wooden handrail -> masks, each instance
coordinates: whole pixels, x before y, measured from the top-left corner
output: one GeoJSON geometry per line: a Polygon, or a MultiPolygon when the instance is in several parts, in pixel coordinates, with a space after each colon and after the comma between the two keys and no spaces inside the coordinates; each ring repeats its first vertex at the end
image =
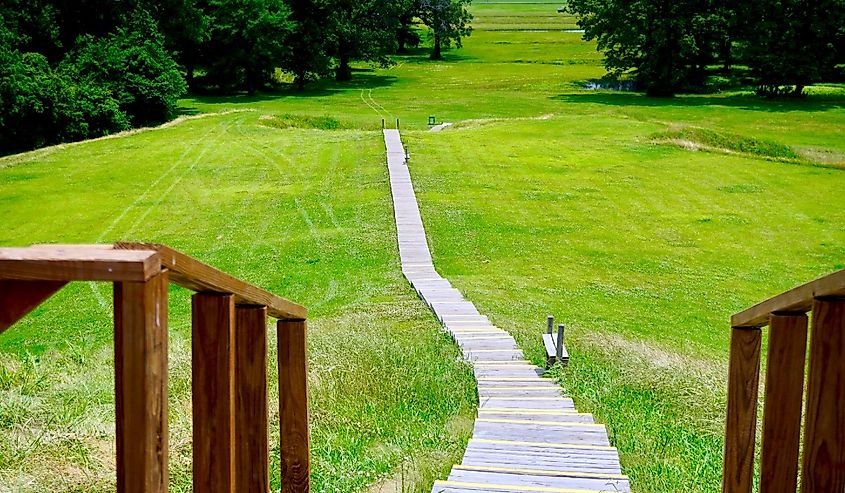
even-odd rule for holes
{"type": "Polygon", "coordinates": [[[230,293],[234,295],[236,304],[243,305],[254,305],[267,306],[268,316],[281,320],[304,320],[308,317],[306,308],[269,292],[251,285],[164,245],[147,243],[139,243],[119,242],[114,245],[116,250],[127,250],[154,251],[158,253],[161,261],[161,267],[169,269],[171,282],[196,292],[230,293]]]}
{"type": "Polygon", "coordinates": [[[753,483],[762,327],[769,326],[767,372],[763,417],[760,492],[795,492],[798,484],[799,450],[803,450],[801,493],[845,492],[845,269],[795,288],[733,316],[729,372],[723,484],[723,493],[750,493],[753,483]],[[808,366],[804,423],[803,448],[801,437],[801,419],[804,396],[804,370],[808,366]],[[809,366],[806,361],[808,332],[810,336],[809,366]],[[812,312],[812,326],[809,332],[807,312],[812,312]]]}
{"type": "Polygon", "coordinates": [[[172,283],[196,292],[192,299],[192,371],[194,490],[214,493],[269,492],[269,472],[266,316],[277,317],[281,440],[282,493],[308,493],[310,469],[307,381],[306,308],[246,283],[164,245],[120,242],[114,245],[38,245],[26,248],[0,248],[0,334],[72,281],[105,281],[114,283],[116,447],[117,491],[121,493],[166,493],[168,485],[167,368],[168,285],[172,283]]]}
{"type": "Polygon", "coordinates": [[[759,303],[732,316],[731,323],[733,327],[745,327],[749,328],[769,326],[769,318],[771,314],[781,312],[803,312],[810,311],[814,298],[845,296],[845,270],[841,270],[792,289],[779,295],[759,303]]]}

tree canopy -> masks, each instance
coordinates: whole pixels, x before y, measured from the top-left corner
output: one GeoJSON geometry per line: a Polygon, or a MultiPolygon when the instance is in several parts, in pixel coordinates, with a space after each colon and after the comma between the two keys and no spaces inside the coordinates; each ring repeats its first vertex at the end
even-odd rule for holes
{"type": "Polygon", "coordinates": [[[251,94],[279,82],[279,73],[291,74],[297,87],[332,74],[341,82],[353,77],[353,61],[388,66],[397,52],[420,43],[424,24],[432,42],[432,58],[442,58],[442,51],[452,46],[460,47],[462,38],[471,34],[468,0],[8,0],[0,5],[0,124],[4,130],[0,140],[0,152],[11,152],[69,140],[101,136],[136,126],[160,123],[175,115],[178,100],[187,90],[229,93],[243,91],[251,94]]]}
{"type": "Polygon", "coordinates": [[[836,65],[843,62],[842,40],[845,15],[845,0],[748,0],[740,3],[720,0],[568,0],[567,9],[578,16],[578,23],[585,31],[584,39],[597,41],[598,47],[605,55],[605,64],[611,75],[633,75],[639,88],[654,96],[669,96],[685,89],[703,88],[709,67],[718,63],[724,71],[737,63],[748,67],[760,93],[766,95],[801,94],[806,85],[837,75],[836,65]]]}

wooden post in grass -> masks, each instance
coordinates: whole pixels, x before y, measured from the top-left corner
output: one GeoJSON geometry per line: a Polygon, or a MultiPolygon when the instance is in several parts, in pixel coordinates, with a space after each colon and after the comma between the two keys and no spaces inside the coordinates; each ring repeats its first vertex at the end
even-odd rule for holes
{"type": "Polygon", "coordinates": [[[554,329],[554,316],[550,315],[548,316],[547,317],[547,334],[552,334],[554,329]]]}
{"type": "Polygon", "coordinates": [[[564,324],[559,324],[557,329],[556,352],[556,357],[558,362],[562,362],[563,358],[563,344],[565,327],[564,324]]]}
{"type": "Polygon", "coordinates": [[[277,325],[278,331],[278,359],[280,422],[280,442],[282,493],[308,493],[310,489],[310,441],[308,419],[307,364],[307,341],[306,336],[307,326],[305,320],[280,320],[277,325]]]}
{"type": "Polygon", "coordinates": [[[115,376],[117,493],[166,493],[168,486],[167,327],[167,314],[168,275],[165,270],[144,282],[114,282],[115,376]]]}

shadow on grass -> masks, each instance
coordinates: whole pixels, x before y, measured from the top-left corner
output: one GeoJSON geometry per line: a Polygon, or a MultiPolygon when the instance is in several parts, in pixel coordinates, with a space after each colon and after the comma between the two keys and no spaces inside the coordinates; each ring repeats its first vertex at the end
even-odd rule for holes
{"type": "MultiPolygon", "coordinates": [[[[290,98],[326,97],[364,89],[372,89],[391,86],[397,82],[397,76],[375,74],[373,70],[367,69],[355,69],[352,81],[336,81],[332,79],[326,79],[307,84],[304,89],[300,90],[293,83],[281,84],[277,89],[257,92],[252,95],[242,93],[222,95],[216,94],[193,93],[189,95],[188,99],[207,104],[219,104],[224,103],[239,104],[278,100],[290,98]]],[[[188,107],[186,111],[192,111],[188,107]]]]}
{"type": "Polygon", "coordinates": [[[680,95],[670,98],[658,98],[648,97],[641,93],[597,92],[592,93],[583,92],[551,96],[553,100],[569,103],[582,103],[612,106],[663,107],[685,107],[724,106],[753,111],[778,112],[811,112],[845,108],[845,96],[810,95],[798,100],[770,100],[751,95],[680,95]]]}

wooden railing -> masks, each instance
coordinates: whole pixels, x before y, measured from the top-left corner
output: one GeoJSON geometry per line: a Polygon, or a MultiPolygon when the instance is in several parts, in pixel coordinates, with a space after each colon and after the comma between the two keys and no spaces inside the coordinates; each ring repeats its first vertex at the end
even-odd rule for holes
{"type": "Polygon", "coordinates": [[[192,298],[193,482],[195,493],[269,492],[267,366],[267,316],[277,318],[282,492],[308,492],[310,472],[306,352],[306,309],[216,270],[164,245],[120,243],[114,245],[60,246],[50,245],[25,248],[0,248],[0,334],[71,281],[104,281],[113,283],[114,313],[117,492],[162,493],[168,489],[168,417],[167,362],[168,284],[173,283],[196,292],[192,298]]]}
{"type": "Polygon", "coordinates": [[[724,467],[723,492],[746,493],[751,491],[754,478],[755,443],[761,347],[761,327],[769,326],[767,369],[763,415],[760,492],[795,492],[798,486],[799,468],[799,451],[802,451],[800,489],[806,493],[842,493],[845,489],[845,269],[786,292],[733,316],[729,371],[724,467]],[[805,399],[805,374],[808,334],[808,312],[812,312],[812,328],[809,339],[809,360],[805,399]],[[801,437],[802,403],[804,408],[803,448],[801,437]]]}

